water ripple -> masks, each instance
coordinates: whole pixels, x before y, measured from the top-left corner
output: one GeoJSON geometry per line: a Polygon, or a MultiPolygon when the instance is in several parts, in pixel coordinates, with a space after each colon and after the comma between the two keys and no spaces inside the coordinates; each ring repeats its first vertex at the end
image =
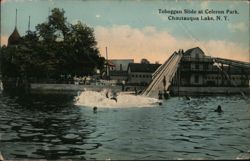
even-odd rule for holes
{"type": "Polygon", "coordinates": [[[0,95],[0,109],[1,113],[0,122],[0,150],[4,158],[9,159],[88,159],[99,160],[110,159],[114,160],[135,159],[147,159],[156,160],[161,159],[165,160],[172,159],[234,159],[247,158],[249,155],[250,139],[249,141],[250,121],[249,105],[239,97],[235,96],[229,97],[194,97],[189,101],[179,98],[172,98],[163,102],[163,106],[151,108],[121,108],[107,109],[103,108],[94,114],[91,108],[87,108],[75,106],[71,96],[47,96],[35,95],[28,98],[3,96],[0,95]],[[221,115],[213,112],[217,104],[221,104],[224,111],[221,115]]]}

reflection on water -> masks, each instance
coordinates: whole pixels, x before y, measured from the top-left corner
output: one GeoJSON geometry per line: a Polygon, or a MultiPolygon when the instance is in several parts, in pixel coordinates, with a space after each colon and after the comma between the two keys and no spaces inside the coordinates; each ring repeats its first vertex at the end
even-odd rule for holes
{"type": "Polygon", "coordinates": [[[98,108],[98,113],[93,113],[92,108],[82,106],[74,104],[72,95],[37,95],[19,97],[15,96],[0,95],[0,109],[1,113],[0,122],[0,151],[5,159],[58,159],[62,158],[81,159],[161,159],[243,159],[249,158],[250,142],[250,119],[249,102],[243,99],[239,96],[231,96],[195,97],[190,100],[176,97],[163,102],[162,106],[142,108],[130,107],[132,108],[98,108]],[[220,104],[225,112],[219,114],[212,111],[220,104]]]}

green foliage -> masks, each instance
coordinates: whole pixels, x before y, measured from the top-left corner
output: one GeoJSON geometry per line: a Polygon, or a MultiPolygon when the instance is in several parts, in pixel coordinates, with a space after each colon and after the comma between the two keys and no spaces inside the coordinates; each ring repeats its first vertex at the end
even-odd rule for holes
{"type": "Polygon", "coordinates": [[[3,77],[24,77],[40,79],[45,78],[58,78],[62,75],[81,76],[94,74],[94,70],[97,69],[103,70],[104,66],[104,58],[100,56],[98,48],[96,47],[97,43],[94,36],[94,30],[86,25],[79,22],[75,25],[67,23],[67,19],[64,15],[64,10],[56,8],[51,11],[51,14],[46,22],[36,25],[36,31],[32,32],[28,31],[26,35],[21,38],[20,44],[14,46],[2,47],[1,50],[1,69],[3,77]]]}

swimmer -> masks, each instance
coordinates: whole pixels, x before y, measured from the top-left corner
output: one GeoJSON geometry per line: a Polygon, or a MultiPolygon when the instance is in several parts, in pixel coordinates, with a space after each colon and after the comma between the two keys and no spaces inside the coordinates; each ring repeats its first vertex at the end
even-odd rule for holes
{"type": "Polygon", "coordinates": [[[188,100],[190,100],[190,97],[186,96],[184,97],[188,100]]]}
{"type": "Polygon", "coordinates": [[[138,88],[134,87],[135,95],[137,95],[138,94],[137,89],[138,88]]]}
{"type": "Polygon", "coordinates": [[[158,99],[160,99],[161,101],[162,97],[162,92],[160,90],[158,94],[158,99]]]}
{"type": "Polygon", "coordinates": [[[162,104],[162,102],[159,102],[160,107],[162,104]]]}
{"type": "Polygon", "coordinates": [[[213,111],[216,112],[220,112],[218,113],[223,112],[220,105],[218,105],[217,109],[213,111]]]}
{"type": "Polygon", "coordinates": [[[97,107],[95,107],[97,106],[93,107],[93,112],[96,113],[97,111],[97,107]]]}
{"type": "Polygon", "coordinates": [[[165,99],[168,99],[169,97],[169,95],[166,90],[164,90],[164,94],[163,94],[165,99]]]}
{"type": "Polygon", "coordinates": [[[108,96],[109,92],[107,90],[106,94],[106,98],[109,98],[109,94],[108,96]]]}
{"type": "Polygon", "coordinates": [[[115,100],[117,103],[117,94],[118,93],[114,92],[113,91],[112,96],[110,99],[115,100]]]}
{"type": "Polygon", "coordinates": [[[117,98],[115,97],[111,97],[113,98],[109,98],[116,101],[117,103],[117,98]]]}

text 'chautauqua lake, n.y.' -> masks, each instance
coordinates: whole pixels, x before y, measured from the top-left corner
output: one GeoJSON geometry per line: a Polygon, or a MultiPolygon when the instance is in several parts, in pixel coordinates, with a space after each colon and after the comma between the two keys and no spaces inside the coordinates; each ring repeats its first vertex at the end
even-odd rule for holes
{"type": "Polygon", "coordinates": [[[166,15],[168,20],[173,21],[181,21],[179,20],[188,21],[228,21],[230,20],[230,16],[235,16],[240,14],[238,10],[234,9],[219,10],[209,9],[202,9],[198,10],[194,9],[158,9],[158,13],[162,15],[166,15]]]}

